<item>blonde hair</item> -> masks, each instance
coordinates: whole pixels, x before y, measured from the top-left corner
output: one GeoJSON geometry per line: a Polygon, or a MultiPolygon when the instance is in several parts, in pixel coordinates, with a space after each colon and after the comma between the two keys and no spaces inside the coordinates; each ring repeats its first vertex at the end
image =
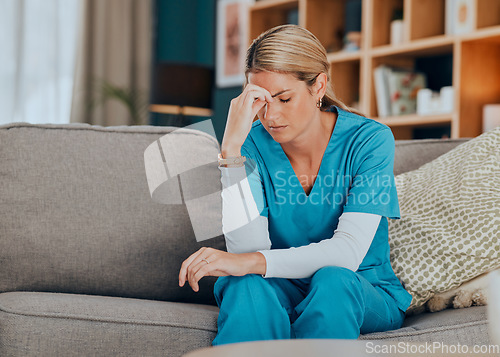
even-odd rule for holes
{"type": "Polygon", "coordinates": [[[333,105],[337,106],[345,110],[362,115],[362,114],[344,104],[341,100],[336,97],[331,84],[330,75],[330,64],[327,59],[326,51],[324,47],[316,37],[309,31],[302,27],[295,25],[288,24],[278,26],[264,32],[257,37],[252,43],[247,51],[245,67],[245,87],[248,83],[248,74],[252,72],[267,71],[290,74],[299,80],[304,81],[309,88],[315,83],[317,76],[321,73],[325,73],[327,77],[327,87],[320,110],[324,110],[333,105]]]}

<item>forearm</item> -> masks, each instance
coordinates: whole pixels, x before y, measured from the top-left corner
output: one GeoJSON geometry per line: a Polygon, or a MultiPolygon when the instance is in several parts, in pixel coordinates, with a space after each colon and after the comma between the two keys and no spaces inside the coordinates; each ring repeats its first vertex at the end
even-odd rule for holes
{"type": "Polygon", "coordinates": [[[253,252],[251,253],[243,253],[242,252],[241,257],[245,260],[248,273],[246,274],[259,274],[264,276],[266,273],[266,260],[263,254],[262,254],[258,252],[253,252]]]}
{"type": "Polygon", "coordinates": [[[379,224],[381,216],[377,215],[361,213],[345,213],[341,217],[336,231],[333,237],[319,242],[296,248],[269,250],[259,250],[265,256],[266,262],[266,277],[297,278],[306,278],[311,276],[319,269],[326,266],[335,266],[344,267],[353,271],[356,271],[364,258],[370,246],[379,224]]]}
{"type": "Polygon", "coordinates": [[[231,145],[227,144],[226,145],[224,141],[223,142],[221,146],[221,154],[224,158],[241,156],[241,145],[231,145]]]}

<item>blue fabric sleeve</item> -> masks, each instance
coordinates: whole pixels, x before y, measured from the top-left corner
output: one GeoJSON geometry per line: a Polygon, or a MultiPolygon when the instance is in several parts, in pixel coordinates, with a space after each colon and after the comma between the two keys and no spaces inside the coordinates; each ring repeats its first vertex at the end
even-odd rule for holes
{"type": "Polygon", "coordinates": [[[362,143],[354,161],[354,166],[352,172],[354,172],[348,194],[346,203],[343,212],[359,212],[376,214],[390,218],[396,219],[400,218],[399,204],[393,171],[394,162],[395,142],[394,137],[390,129],[389,128],[378,131],[363,143],[362,143]]]}

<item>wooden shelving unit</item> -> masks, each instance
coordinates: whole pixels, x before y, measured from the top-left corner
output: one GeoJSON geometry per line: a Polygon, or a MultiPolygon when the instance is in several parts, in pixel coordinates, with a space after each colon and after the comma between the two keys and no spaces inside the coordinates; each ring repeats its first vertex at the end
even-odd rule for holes
{"type": "Polygon", "coordinates": [[[452,138],[473,137],[482,134],[482,106],[489,103],[500,103],[500,0],[475,0],[476,6],[475,31],[462,35],[445,35],[445,0],[362,0],[362,16],[361,21],[363,38],[361,50],[354,52],[342,52],[345,7],[348,0],[259,0],[250,9],[250,41],[269,28],[286,23],[287,13],[296,8],[299,14],[299,24],[315,34],[328,51],[328,59],[331,64],[331,75],[336,93],[348,106],[358,101],[359,109],[369,117],[379,120],[390,127],[397,139],[411,139],[415,128],[448,126],[452,138]],[[373,69],[382,64],[413,68],[418,60],[444,55],[452,56],[452,69],[442,69],[450,72],[449,84],[455,88],[454,109],[452,113],[426,116],[412,115],[378,118],[373,77],[373,69]],[[404,33],[404,42],[396,46],[390,45],[390,24],[393,12],[398,8],[403,9],[404,33]]]}

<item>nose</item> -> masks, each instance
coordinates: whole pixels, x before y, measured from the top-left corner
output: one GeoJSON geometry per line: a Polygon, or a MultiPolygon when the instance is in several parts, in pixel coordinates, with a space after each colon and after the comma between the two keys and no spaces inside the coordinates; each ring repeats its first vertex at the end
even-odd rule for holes
{"type": "Polygon", "coordinates": [[[273,120],[277,118],[278,116],[278,105],[277,107],[276,103],[267,103],[264,109],[264,119],[267,120],[273,120]]]}

